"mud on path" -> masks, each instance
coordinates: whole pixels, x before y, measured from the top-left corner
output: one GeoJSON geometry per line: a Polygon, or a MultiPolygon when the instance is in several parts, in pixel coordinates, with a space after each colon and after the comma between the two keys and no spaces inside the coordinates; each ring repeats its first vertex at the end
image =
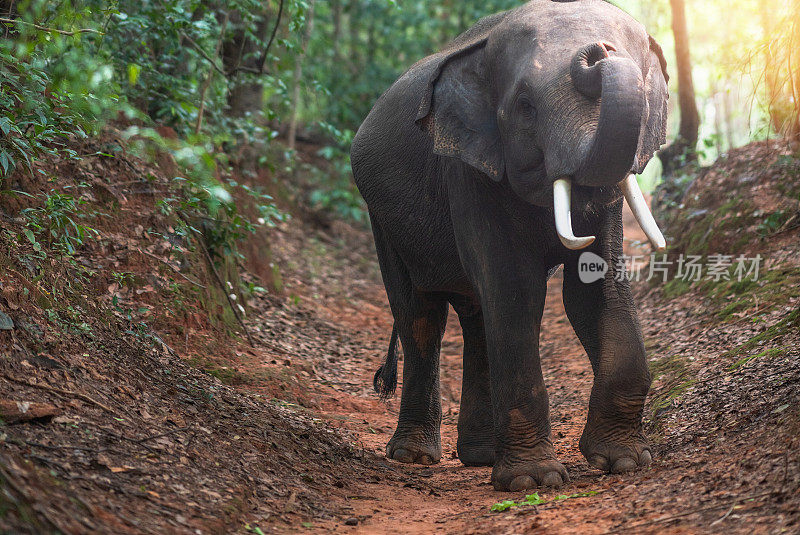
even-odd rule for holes
{"type": "MultiPolygon", "coordinates": [[[[495,492],[490,483],[491,468],[463,467],[456,457],[456,432],[461,384],[461,337],[457,317],[451,312],[441,354],[442,428],[443,461],[431,467],[404,464],[384,459],[384,449],[393,432],[399,408],[399,395],[384,405],[371,390],[372,376],[384,356],[392,323],[383,289],[377,279],[338,274],[334,265],[317,277],[317,286],[289,282],[290,289],[322,321],[336,330],[330,334],[344,341],[333,358],[307,355],[307,388],[297,399],[330,424],[355,433],[362,448],[377,455],[384,470],[353,482],[358,491],[344,496],[338,517],[305,525],[308,530],[365,533],[800,533],[800,474],[798,408],[800,372],[796,329],[780,337],[780,344],[791,349],[773,360],[755,359],[735,368],[725,352],[764,328],[715,322],[701,300],[689,297],[667,301],[660,297],[660,290],[637,285],[642,323],[655,380],[645,412],[647,430],[654,446],[655,461],[650,468],[628,475],[606,475],[588,466],[577,445],[585,420],[592,379],[591,366],[564,313],[560,292],[560,272],[550,281],[541,337],[542,364],[550,398],[552,433],[557,455],[570,474],[571,483],[561,489],[538,492],[545,504],[515,507],[492,513],[491,505],[506,500],[523,501],[525,495],[495,492]],[[688,359],[675,363],[676,353],[688,359]]],[[[352,260],[353,244],[371,241],[350,228],[346,248],[352,260]]],[[[306,235],[294,234],[283,245],[298,254],[306,235]]],[[[625,233],[634,242],[640,238],[633,227],[625,233]]]]}

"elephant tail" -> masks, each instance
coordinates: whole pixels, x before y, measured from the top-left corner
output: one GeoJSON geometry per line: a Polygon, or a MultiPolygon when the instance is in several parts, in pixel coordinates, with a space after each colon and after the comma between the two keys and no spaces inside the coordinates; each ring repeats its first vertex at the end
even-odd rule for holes
{"type": "Polygon", "coordinates": [[[396,326],[393,326],[388,351],[384,362],[374,375],[373,384],[375,390],[379,395],[381,400],[386,400],[393,396],[395,392],[397,384],[397,368],[398,364],[397,349],[397,343],[398,335],[396,326]]]}

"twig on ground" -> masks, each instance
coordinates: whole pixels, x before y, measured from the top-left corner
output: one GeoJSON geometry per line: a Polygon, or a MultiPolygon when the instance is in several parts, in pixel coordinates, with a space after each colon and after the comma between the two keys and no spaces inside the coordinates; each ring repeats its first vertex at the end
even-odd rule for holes
{"type": "Polygon", "coordinates": [[[80,446],[64,445],[49,445],[27,440],[22,440],[18,438],[10,436],[6,436],[2,441],[22,447],[29,446],[49,450],[75,450],[96,453],[102,452],[107,450],[107,448],[92,448],[80,446]]]}
{"type": "Polygon", "coordinates": [[[41,389],[65,396],[76,398],[96,406],[108,412],[118,418],[123,418],[116,410],[82,393],[62,389],[44,384],[37,384],[18,379],[4,373],[1,375],[8,381],[33,388],[41,389]]]}
{"type": "Polygon", "coordinates": [[[92,448],[79,446],[67,445],[48,445],[36,442],[25,440],[27,441],[20,441],[15,443],[22,443],[29,446],[39,448],[50,450],[74,450],[90,452],[95,453],[99,453],[103,452],[108,451],[108,448],[92,448]]]}
{"type": "Polygon", "coordinates": [[[189,426],[178,428],[165,432],[160,433],[155,435],[153,435],[140,439],[133,440],[133,442],[140,444],[152,440],[159,438],[165,437],[170,435],[188,430],[189,426]]]}
{"type": "Polygon", "coordinates": [[[36,455],[28,455],[27,458],[39,461],[40,462],[58,468],[67,474],[69,471],[64,465],[56,461],[42,456],[36,455]]]}
{"type": "Polygon", "coordinates": [[[150,182],[145,179],[135,179],[137,180],[132,180],[114,183],[102,184],[106,187],[111,188],[123,187],[138,184],[146,184],[150,182]]]}
{"type": "Polygon", "coordinates": [[[734,503],[723,516],[711,523],[710,526],[713,526],[723,521],[734,511],[735,507],[738,504],[734,503]]]}
{"type": "Polygon", "coordinates": [[[293,353],[289,350],[288,350],[269,341],[262,339],[261,343],[267,348],[282,354],[290,355],[293,353]]]}
{"type": "Polygon", "coordinates": [[[207,290],[207,287],[199,282],[192,279],[183,273],[177,268],[164,259],[157,256],[142,249],[136,248],[134,250],[144,255],[157,260],[167,266],[175,273],[194,285],[207,290]]]}

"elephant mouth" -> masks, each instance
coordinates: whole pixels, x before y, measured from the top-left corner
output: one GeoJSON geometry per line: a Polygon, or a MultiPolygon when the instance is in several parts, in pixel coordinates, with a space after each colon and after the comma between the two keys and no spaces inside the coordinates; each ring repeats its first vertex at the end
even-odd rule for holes
{"type": "MultiPolygon", "coordinates": [[[[596,240],[595,236],[576,237],[572,228],[571,214],[572,208],[572,181],[570,177],[563,177],[553,181],[553,197],[555,222],[556,230],[560,240],[565,247],[571,250],[578,250],[586,248],[596,240]]],[[[655,251],[662,252],[666,249],[666,240],[654,219],[634,175],[630,174],[618,184],[635,218],[647,237],[655,251]]]]}
{"type": "Polygon", "coordinates": [[[574,211],[595,210],[599,208],[608,206],[620,199],[624,197],[620,185],[604,186],[584,186],[573,181],[572,186],[572,206],[574,211]]]}

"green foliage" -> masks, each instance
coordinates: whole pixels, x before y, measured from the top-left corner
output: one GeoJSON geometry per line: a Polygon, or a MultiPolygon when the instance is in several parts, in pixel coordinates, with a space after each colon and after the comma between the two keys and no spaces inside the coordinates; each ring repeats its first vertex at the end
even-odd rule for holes
{"type": "Polygon", "coordinates": [[[82,222],[89,215],[78,208],[87,203],[83,200],[75,197],[68,193],[62,193],[51,189],[49,193],[40,195],[41,205],[36,207],[22,210],[21,214],[25,221],[23,233],[36,252],[45,255],[46,253],[42,243],[49,248],[53,248],[61,254],[72,255],[91,237],[97,235],[97,231],[82,222]]]}
{"type": "Polygon", "coordinates": [[[220,166],[226,163],[226,155],[213,152],[213,146],[201,143],[195,144],[179,139],[166,139],[153,129],[132,127],[125,132],[132,141],[133,147],[144,154],[152,154],[158,151],[169,152],[185,175],[174,178],[178,194],[159,200],[158,207],[165,214],[177,213],[186,226],[185,230],[193,234],[186,236],[202,236],[204,244],[214,258],[241,257],[236,245],[261,226],[274,226],[276,222],[285,220],[287,216],[276,208],[270,196],[246,185],[241,185],[232,179],[224,183],[216,178],[220,166]],[[237,191],[253,200],[260,216],[253,222],[243,214],[234,200],[232,193],[237,191]]]}
{"type": "MultiPolygon", "coordinates": [[[[101,52],[107,57],[114,70],[114,78],[132,103],[154,121],[172,126],[181,132],[187,132],[196,119],[200,103],[200,88],[211,65],[203,56],[204,52],[211,55],[223,29],[213,10],[206,9],[205,3],[197,0],[120,0],[108,12],[101,52]]],[[[207,110],[217,119],[221,118],[225,105],[225,78],[218,78],[208,94],[207,110]]],[[[98,0],[85,2],[97,9],[108,3],[98,0]]],[[[241,4],[253,2],[230,1],[230,9],[237,9],[241,4]]]]}
{"type": "Polygon", "coordinates": [[[756,335],[749,340],[725,353],[723,357],[735,356],[752,349],[760,344],[765,342],[778,340],[800,327],[800,310],[794,310],[768,329],[756,335]]]}
{"type": "Polygon", "coordinates": [[[249,532],[255,533],[257,535],[264,535],[264,532],[257,526],[250,526],[252,525],[246,523],[244,526],[244,529],[249,532]]]}
{"type": "Polygon", "coordinates": [[[734,371],[752,360],[764,357],[771,358],[782,356],[788,352],[791,348],[791,346],[783,346],[780,347],[768,349],[755,354],[744,357],[733,364],[729,368],[730,371],[734,371]]]}
{"type": "Polygon", "coordinates": [[[312,205],[343,218],[366,223],[367,213],[362,199],[351,178],[350,155],[349,149],[355,133],[349,129],[340,130],[330,123],[320,122],[319,127],[333,140],[331,144],[320,149],[316,154],[325,159],[329,164],[321,177],[319,172],[312,171],[310,175],[316,182],[315,188],[312,192],[309,199],[312,205]]]}
{"type": "Polygon", "coordinates": [[[800,297],[800,269],[790,266],[774,266],[761,270],[758,280],[752,280],[752,276],[740,280],[734,277],[729,280],[721,279],[717,281],[706,279],[698,281],[688,281],[677,278],[668,282],[662,290],[665,297],[672,298],[693,291],[709,300],[710,307],[716,310],[715,315],[722,321],[740,321],[745,312],[750,311],[754,318],[782,307],[800,297]]]}
{"type": "Polygon", "coordinates": [[[510,500],[506,500],[494,504],[490,507],[492,512],[502,512],[511,508],[515,508],[525,506],[545,504],[551,501],[558,501],[576,498],[593,496],[599,494],[599,491],[589,491],[587,492],[577,493],[569,495],[559,495],[551,500],[540,497],[538,493],[526,495],[524,500],[517,502],[510,500]]]}
{"type": "Polygon", "coordinates": [[[440,2],[396,2],[388,0],[340,0],[329,2],[317,2],[315,9],[315,28],[308,49],[309,76],[313,83],[304,84],[304,118],[322,117],[339,128],[355,130],[380,94],[405,70],[418,60],[435,51],[465,30],[481,17],[518,6],[521,2],[509,0],[472,1],[454,2],[447,0],[440,2]]]}
{"type": "Polygon", "coordinates": [[[86,7],[75,7],[67,3],[53,3],[42,0],[29,0],[18,3],[19,18],[17,23],[4,25],[4,31],[11,34],[12,38],[0,39],[0,166],[0,179],[21,166],[30,170],[33,159],[40,153],[57,152],[71,136],[85,137],[87,131],[91,132],[110,114],[117,101],[116,88],[110,82],[111,70],[91,52],[91,37],[84,37],[86,33],[73,33],[69,35],[52,30],[41,30],[34,25],[37,21],[48,20],[55,24],[74,30],[92,14],[86,7]]]}
{"type": "Polygon", "coordinates": [[[758,230],[759,234],[766,237],[780,230],[793,215],[788,212],[783,210],[779,210],[771,213],[758,225],[758,230]]]}

